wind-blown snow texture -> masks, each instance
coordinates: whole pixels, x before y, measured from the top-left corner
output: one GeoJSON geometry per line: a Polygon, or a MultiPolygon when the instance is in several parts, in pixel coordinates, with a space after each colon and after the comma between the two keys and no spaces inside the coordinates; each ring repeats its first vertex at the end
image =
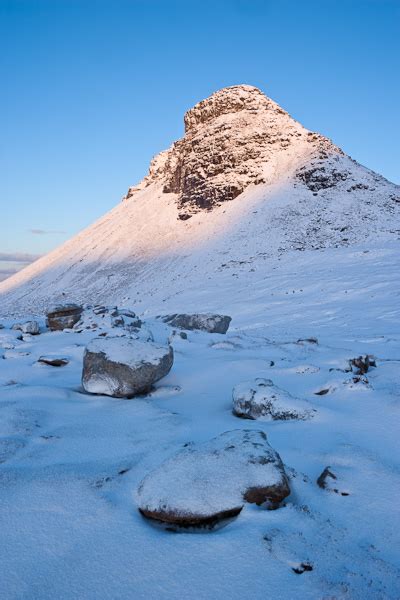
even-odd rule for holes
{"type": "Polygon", "coordinates": [[[334,150],[324,159],[310,157],[315,145],[299,135],[287,155],[283,150],[275,164],[268,184],[249,185],[242,194],[207,211],[195,212],[189,220],[181,220],[178,194],[163,192],[164,181],[155,179],[70,242],[1,285],[2,324],[12,326],[16,314],[27,319],[67,294],[67,300],[112,303],[130,307],[156,329],[151,316],[181,312],[217,312],[234,317],[226,336],[190,331],[187,340],[172,335],[175,360],[172,370],[150,395],[128,401],[85,395],[80,387],[83,349],[97,333],[92,329],[25,335],[5,328],[0,335],[0,466],[1,598],[13,599],[68,600],[138,599],[175,600],[189,596],[197,600],[324,598],[397,600],[400,594],[400,568],[398,491],[400,486],[398,451],[399,411],[400,317],[398,188],[334,150]],[[200,443],[239,427],[266,431],[271,446],[281,454],[293,490],[284,507],[272,512],[246,504],[238,518],[223,529],[203,535],[169,533],[152,527],[138,513],[134,494],[143,477],[190,442],[200,443]],[[311,420],[243,421],[232,414],[233,386],[262,376],[317,410],[311,420]],[[360,379],[348,371],[348,359],[367,354],[375,355],[377,366],[360,379]],[[333,485],[338,492],[320,489],[315,481],[327,465],[337,477],[333,485]],[[42,354],[66,357],[70,363],[59,368],[36,362],[42,354]],[[335,169],[332,186],[315,191],[335,169]],[[302,562],[313,568],[298,575],[302,562]],[[319,344],[301,341],[317,336],[319,344]]]}
{"type": "Polygon", "coordinates": [[[205,296],[212,280],[217,286],[233,276],[242,282],[254,268],[250,283],[258,281],[268,273],[270,260],[286,252],[351,245],[361,243],[366,247],[371,241],[397,239],[399,235],[400,188],[353,161],[324,137],[308,131],[255,88],[248,86],[237,86],[219,92],[187,113],[189,129],[183,139],[153,161],[149,174],[130,196],[94,224],[56,250],[0,284],[1,312],[17,314],[40,312],[56,301],[70,300],[120,304],[129,302],[146,309],[151,296],[174,312],[187,310],[181,297],[189,287],[198,292],[204,306],[196,306],[197,312],[209,308],[205,296]],[[191,207],[189,220],[180,220],[182,197],[191,184],[195,199],[204,192],[207,198],[209,180],[218,197],[209,210],[200,210],[198,203],[191,207]],[[172,194],[170,181],[176,174],[176,162],[184,160],[195,170],[196,179],[194,184],[182,166],[172,194]],[[244,188],[244,192],[231,201],[223,202],[219,192],[235,186],[244,188]],[[204,170],[221,161],[223,173],[204,170]],[[218,147],[213,146],[213,140],[219,141],[218,147]]]}

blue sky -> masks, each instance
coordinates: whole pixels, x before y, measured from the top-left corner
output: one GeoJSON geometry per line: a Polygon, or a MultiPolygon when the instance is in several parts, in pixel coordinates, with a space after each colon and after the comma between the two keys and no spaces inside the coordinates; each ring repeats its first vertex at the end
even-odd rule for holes
{"type": "Polygon", "coordinates": [[[0,194],[2,211],[0,245],[0,265],[9,270],[22,264],[20,253],[41,254],[58,245],[118,203],[128,187],[143,177],[151,157],[183,134],[183,113],[198,101],[221,87],[238,83],[257,85],[307,127],[329,136],[355,159],[399,184],[400,96],[399,68],[400,50],[400,0],[275,1],[245,0],[163,0],[0,0],[0,70],[2,86],[0,97],[1,132],[0,157],[0,194]],[[11,258],[20,258],[18,263],[10,264],[11,258]]]}

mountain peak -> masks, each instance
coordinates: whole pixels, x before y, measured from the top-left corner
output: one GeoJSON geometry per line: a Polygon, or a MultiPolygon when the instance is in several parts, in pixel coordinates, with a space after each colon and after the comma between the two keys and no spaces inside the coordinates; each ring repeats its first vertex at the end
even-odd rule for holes
{"type": "Polygon", "coordinates": [[[235,199],[250,185],[269,184],[303,165],[307,159],[329,153],[341,153],[327,138],[308,131],[277,104],[256,87],[248,85],[236,85],[221,89],[188,110],[184,116],[185,134],[183,138],[172,145],[170,149],[159,154],[152,160],[148,174],[138,186],[130,188],[124,199],[129,199],[138,191],[154,183],[163,185],[163,192],[177,194],[178,218],[184,221],[200,210],[210,210],[224,202],[235,199]]]}
{"type": "Polygon", "coordinates": [[[281,108],[256,87],[243,84],[226,87],[219,90],[214,93],[209,97],[199,102],[185,114],[184,120],[185,126],[185,134],[198,126],[215,119],[223,115],[245,111],[256,112],[260,110],[277,110],[282,112],[282,114],[287,114],[281,108]]]}

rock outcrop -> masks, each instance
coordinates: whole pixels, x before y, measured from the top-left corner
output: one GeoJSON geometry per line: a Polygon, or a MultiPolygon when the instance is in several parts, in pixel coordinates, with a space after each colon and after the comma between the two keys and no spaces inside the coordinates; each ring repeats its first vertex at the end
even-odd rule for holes
{"type": "Polygon", "coordinates": [[[88,393],[106,395],[116,397],[130,397],[150,390],[154,383],[169,373],[173,363],[173,350],[170,346],[162,347],[149,342],[144,342],[136,339],[124,337],[115,337],[113,338],[96,338],[89,343],[84,352],[82,380],[82,386],[88,393]]]}
{"type": "Polygon", "coordinates": [[[166,461],[144,479],[138,488],[138,504],[140,512],[146,517],[173,527],[212,527],[222,521],[238,515],[241,511],[245,502],[263,505],[271,509],[276,508],[290,493],[289,483],[280,456],[268,443],[265,433],[261,431],[235,430],[226,432],[211,440],[197,447],[189,446],[166,461]]]}
{"type": "Polygon", "coordinates": [[[272,182],[282,152],[286,154],[294,149],[300,139],[306,145],[310,142],[310,151],[316,157],[322,158],[341,151],[326,138],[318,134],[307,131],[277,104],[255,87],[247,85],[237,85],[222,89],[197,104],[184,115],[185,136],[153,159],[147,177],[137,186],[129,189],[125,199],[130,198],[138,190],[155,182],[161,182],[164,192],[178,194],[179,218],[185,220],[200,209],[209,210],[226,201],[233,200],[249,186],[272,182]]]}

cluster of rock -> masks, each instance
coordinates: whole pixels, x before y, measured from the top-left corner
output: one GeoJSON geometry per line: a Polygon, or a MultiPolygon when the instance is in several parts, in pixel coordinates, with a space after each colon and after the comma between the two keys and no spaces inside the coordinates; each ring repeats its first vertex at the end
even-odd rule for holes
{"type": "Polygon", "coordinates": [[[233,200],[251,184],[270,183],[280,160],[280,156],[292,152],[296,156],[295,148],[299,143],[309,147],[310,154],[321,158],[342,152],[323,136],[307,131],[276,103],[264,95],[258,88],[246,84],[223,88],[197,104],[184,115],[185,136],[153,159],[147,177],[137,186],[131,187],[124,199],[129,199],[137,191],[155,182],[162,183],[164,193],[173,193],[178,195],[179,218],[186,219],[199,210],[204,209],[209,210],[226,201],[233,200]]]}
{"type": "Polygon", "coordinates": [[[339,161],[334,161],[316,160],[307,165],[300,168],[297,172],[297,176],[311,191],[316,193],[322,190],[337,186],[341,182],[345,182],[349,176],[349,172],[345,169],[344,169],[339,161]]]}
{"type": "MultiPolygon", "coordinates": [[[[149,392],[154,384],[167,375],[173,365],[173,350],[167,339],[160,343],[155,343],[153,334],[131,309],[122,309],[96,306],[91,309],[91,313],[107,323],[107,317],[114,332],[119,329],[118,335],[109,336],[109,329],[105,330],[86,347],[83,360],[82,387],[89,393],[129,398],[149,392]]],[[[207,331],[211,333],[226,333],[231,320],[230,316],[211,314],[175,314],[158,318],[169,326],[181,329],[207,331]]],[[[76,324],[77,330],[82,331],[82,327],[99,330],[102,322],[93,320],[90,316],[84,318],[76,324]]],[[[181,338],[186,339],[187,335],[181,331],[181,338]]],[[[169,339],[173,339],[173,334],[169,339]]]]}
{"type": "MultiPolygon", "coordinates": [[[[138,509],[143,516],[170,529],[215,528],[238,516],[247,502],[269,509],[277,509],[290,494],[289,480],[280,456],[268,443],[266,434],[259,430],[240,429],[226,432],[199,445],[189,444],[147,475],[140,484],[137,491],[138,509]]],[[[82,387],[87,393],[122,398],[130,398],[150,392],[154,384],[167,375],[173,366],[174,355],[172,343],[180,333],[187,340],[187,331],[198,331],[213,334],[226,334],[232,317],[219,314],[179,313],[160,316],[153,322],[151,331],[146,322],[142,322],[132,310],[125,308],[66,304],[53,307],[47,314],[47,325],[51,331],[69,330],[78,333],[88,329],[96,335],[84,349],[82,373],[82,387]]],[[[292,396],[265,378],[258,378],[234,386],[232,397],[234,415],[242,418],[264,420],[302,420],[312,417],[313,411],[309,404],[292,396]]],[[[36,334],[40,331],[38,322],[31,321],[15,325],[9,335],[36,334]]],[[[39,356],[38,363],[53,367],[62,367],[68,364],[68,357],[52,355],[39,356]]],[[[353,367],[364,371],[375,364],[372,357],[366,356],[350,361],[353,367]]],[[[314,338],[308,338],[297,343],[318,343],[314,338]]]]}

